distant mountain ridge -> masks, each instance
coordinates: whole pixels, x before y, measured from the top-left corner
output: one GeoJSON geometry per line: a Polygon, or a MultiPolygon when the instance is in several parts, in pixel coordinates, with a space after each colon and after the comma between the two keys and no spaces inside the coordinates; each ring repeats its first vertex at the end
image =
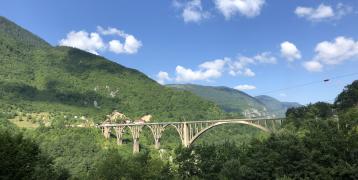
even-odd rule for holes
{"type": "Polygon", "coordinates": [[[279,115],[283,115],[286,113],[287,109],[293,107],[297,107],[302,106],[298,103],[294,102],[282,102],[272,97],[265,95],[262,95],[254,97],[260,101],[260,102],[264,104],[268,111],[272,113],[272,114],[279,115]]]}
{"type": "Polygon", "coordinates": [[[213,86],[206,86],[191,84],[170,84],[166,86],[177,89],[189,91],[203,98],[214,102],[220,106],[224,111],[229,112],[238,112],[247,117],[260,117],[264,116],[275,117],[283,117],[287,109],[291,107],[296,107],[301,105],[297,103],[285,102],[281,102],[274,98],[265,95],[261,96],[253,97],[244,92],[232,88],[220,86],[219,87],[213,86]]]}

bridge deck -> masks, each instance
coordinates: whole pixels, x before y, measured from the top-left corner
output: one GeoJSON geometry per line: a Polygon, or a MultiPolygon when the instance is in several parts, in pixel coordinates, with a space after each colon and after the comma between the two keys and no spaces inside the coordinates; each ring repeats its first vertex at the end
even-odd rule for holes
{"type": "Polygon", "coordinates": [[[173,122],[162,122],[144,123],[112,123],[102,124],[97,127],[108,127],[127,126],[134,126],[143,125],[141,126],[148,125],[171,125],[180,124],[187,123],[185,124],[200,123],[204,123],[223,122],[228,122],[247,121],[252,121],[271,120],[281,120],[285,118],[257,118],[251,119],[245,118],[247,119],[235,119],[217,120],[213,120],[195,121],[191,121],[173,122]]]}

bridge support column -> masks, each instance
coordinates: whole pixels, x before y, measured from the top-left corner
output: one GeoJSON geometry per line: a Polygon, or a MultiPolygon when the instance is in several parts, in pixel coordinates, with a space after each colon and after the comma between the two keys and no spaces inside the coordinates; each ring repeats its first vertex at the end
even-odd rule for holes
{"type": "Polygon", "coordinates": [[[142,129],[143,126],[139,125],[135,125],[137,126],[131,126],[129,127],[131,131],[133,140],[133,154],[138,153],[140,150],[140,146],[139,141],[140,133],[142,129]]]}
{"type": "Polygon", "coordinates": [[[123,135],[124,126],[118,126],[120,127],[116,127],[115,130],[116,134],[117,142],[118,145],[122,145],[123,141],[122,137],[123,135]]]}
{"type": "Polygon", "coordinates": [[[105,138],[108,139],[110,138],[110,127],[103,127],[103,133],[105,138]]]}
{"type": "Polygon", "coordinates": [[[187,123],[185,122],[184,122],[182,127],[183,129],[183,143],[184,147],[189,147],[190,143],[189,145],[190,140],[189,137],[189,131],[190,131],[187,123]]]}
{"type": "Polygon", "coordinates": [[[133,154],[139,153],[140,149],[139,138],[135,138],[134,140],[133,138],[133,154]]]}
{"type": "Polygon", "coordinates": [[[155,149],[160,149],[160,139],[155,139],[155,149]]]}

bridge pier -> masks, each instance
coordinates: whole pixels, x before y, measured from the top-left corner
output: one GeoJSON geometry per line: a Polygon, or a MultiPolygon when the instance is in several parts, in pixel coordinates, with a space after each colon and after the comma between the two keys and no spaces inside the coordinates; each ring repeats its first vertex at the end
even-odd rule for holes
{"type": "Polygon", "coordinates": [[[131,131],[133,140],[133,154],[138,153],[140,151],[140,147],[139,140],[141,131],[143,126],[141,125],[137,125],[135,126],[131,126],[129,127],[131,131]]]}
{"type": "Polygon", "coordinates": [[[155,149],[160,149],[160,139],[155,139],[155,149]]]}
{"type": "Polygon", "coordinates": [[[122,139],[124,127],[116,127],[115,130],[116,133],[117,145],[122,145],[123,143],[123,139],[122,139]]]}
{"type": "Polygon", "coordinates": [[[183,134],[183,142],[182,142],[184,146],[185,147],[189,147],[190,143],[189,130],[190,132],[190,130],[186,122],[184,122],[182,127],[183,129],[182,128],[183,134]]]}
{"type": "Polygon", "coordinates": [[[108,139],[110,138],[110,127],[103,127],[103,133],[105,138],[108,139]]]}
{"type": "Polygon", "coordinates": [[[133,154],[139,153],[140,149],[139,138],[135,138],[134,140],[133,138],[133,154]]]}

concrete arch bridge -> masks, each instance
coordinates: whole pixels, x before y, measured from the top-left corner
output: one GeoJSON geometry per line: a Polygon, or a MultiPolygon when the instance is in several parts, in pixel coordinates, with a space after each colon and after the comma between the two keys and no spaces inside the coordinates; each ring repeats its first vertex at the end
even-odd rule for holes
{"type": "Polygon", "coordinates": [[[255,119],[238,119],[216,120],[195,121],[175,122],[167,122],[145,123],[132,123],[124,124],[108,123],[104,123],[98,126],[98,127],[102,129],[102,133],[106,139],[109,139],[111,133],[115,134],[117,139],[117,144],[122,145],[123,135],[126,128],[130,129],[132,135],[133,141],[133,153],[139,152],[139,140],[140,134],[143,128],[147,126],[151,131],[155,141],[155,148],[158,149],[160,148],[160,140],[163,133],[166,128],[171,126],[175,128],[179,135],[183,146],[187,147],[191,145],[194,141],[204,133],[210,129],[220,125],[227,124],[242,124],[254,127],[262,130],[266,132],[272,132],[276,130],[281,125],[285,118],[257,118],[255,119]]]}

